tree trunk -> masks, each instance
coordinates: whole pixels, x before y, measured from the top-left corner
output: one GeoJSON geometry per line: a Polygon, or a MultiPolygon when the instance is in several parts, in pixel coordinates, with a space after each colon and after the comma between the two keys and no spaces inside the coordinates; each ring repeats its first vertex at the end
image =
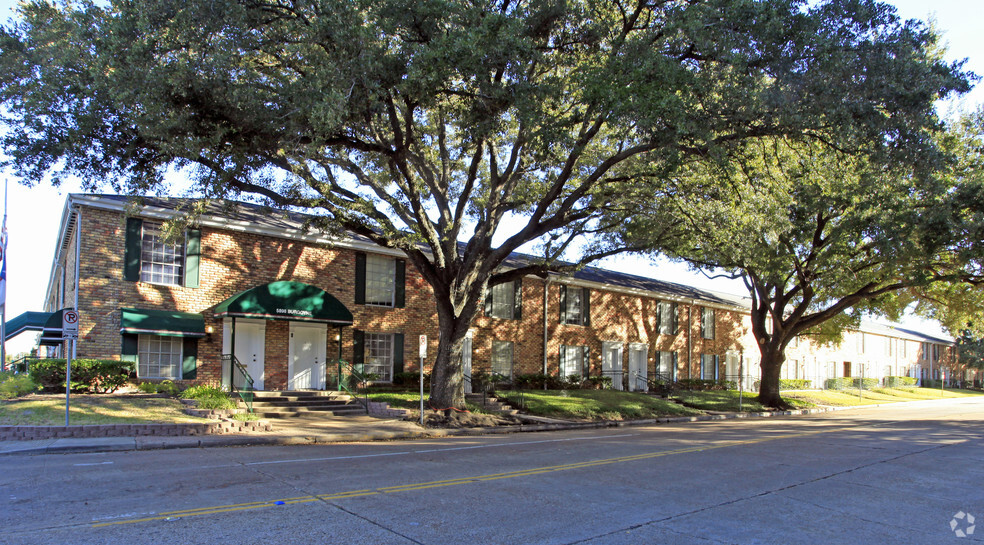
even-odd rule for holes
{"type": "Polygon", "coordinates": [[[435,409],[446,409],[451,408],[464,409],[465,405],[462,370],[464,340],[475,313],[474,309],[469,315],[455,316],[452,308],[438,304],[439,338],[438,348],[431,375],[430,404],[435,409]]]}
{"type": "Polygon", "coordinates": [[[785,360],[785,355],[782,349],[771,347],[770,343],[761,345],[761,378],[759,392],[759,402],[765,406],[780,409],[786,409],[790,407],[780,396],[780,382],[781,368],[785,360]]]}

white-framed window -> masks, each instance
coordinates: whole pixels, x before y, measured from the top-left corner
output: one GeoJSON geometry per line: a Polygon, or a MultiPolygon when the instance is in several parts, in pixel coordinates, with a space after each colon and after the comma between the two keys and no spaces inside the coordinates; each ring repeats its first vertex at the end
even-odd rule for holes
{"type": "Polygon", "coordinates": [[[369,253],[366,257],[365,292],[365,304],[394,307],[396,263],[394,259],[369,253]]]}
{"type": "Polygon", "coordinates": [[[588,362],[588,346],[561,345],[559,355],[559,373],[561,378],[565,379],[571,375],[584,376],[587,374],[588,362]]]}
{"type": "Polygon", "coordinates": [[[703,339],[715,339],[715,313],[713,308],[702,307],[701,312],[701,333],[703,339]]]}
{"type": "Polygon", "coordinates": [[[711,354],[701,354],[700,358],[701,372],[701,379],[706,380],[718,380],[718,365],[719,357],[711,354]]]}
{"type": "Polygon", "coordinates": [[[142,222],[141,245],[140,280],[144,282],[169,285],[181,285],[183,281],[184,249],[184,240],[177,240],[167,243],[163,241],[160,224],[142,222]]]}
{"type": "Polygon", "coordinates": [[[656,372],[660,380],[677,381],[676,356],[675,352],[665,351],[659,351],[656,355],[656,372]]]}
{"type": "Polygon", "coordinates": [[[487,292],[486,309],[486,315],[492,317],[500,319],[521,319],[522,293],[522,280],[515,280],[517,281],[501,283],[490,287],[487,292]]]}
{"type": "Polygon", "coordinates": [[[677,332],[677,304],[671,302],[659,301],[657,309],[658,327],[658,333],[664,335],[675,335],[677,332]]]}
{"type": "Polygon", "coordinates": [[[492,340],[491,369],[492,373],[498,374],[507,377],[512,378],[514,349],[514,344],[512,341],[492,340]]]}
{"type": "Polygon", "coordinates": [[[179,337],[169,337],[153,335],[138,335],[138,363],[137,367],[138,377],[143,378],[180,379],[182,366],[182,353],[183,339],[179,337]]]}
{"type": "Polygon", "coordinates": [[[586,288],[582,288],[571,286],[560,286],[561,292],[561,317],[560,322],[564,324],[590,326],[590,290],[586,288]]]}
{"type": "Polygon", "coordinates": [[[394,357],[394,335],[389,333],[365,333],[364,341],[365,345],[364,368],[365,372],[377,375],[377,381],[384,382],[391,382],[394,357]]]}

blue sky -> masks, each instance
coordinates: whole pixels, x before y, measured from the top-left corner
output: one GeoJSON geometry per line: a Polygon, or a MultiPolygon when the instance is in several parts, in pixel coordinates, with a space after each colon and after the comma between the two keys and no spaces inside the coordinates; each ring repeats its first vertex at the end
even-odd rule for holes
{"type": "MultiPolygon", "coordinates": [[[[78,185],[66,185],[60,188],[41,186],[30,188],[21,185],[10,175],[2,173],[8,184],[7,228],[9,233],[8,260],[7,319],[29,310],[41,310],[56,244],[57,232],[66,194],[79,191],[78,185]]],[[[903,18],[934,19],[948,45],[948,60],[967,59],[966,68],[978,74],[984,74],[984,33],[981,29],[982,20],[978,13],[979,3],[971,0],[896,0],[888,3],[895,5],[903,18]]],[[[619,258],[603,262],[604,267],[730,293],[746,293],[739,281],[711,280],[700,274],[691,272],[683,265],[663,262],[657,263],[636,259],[619,258]]],[[[941,115],[949,116],[958,111],[972,111],[984,104],[984,84],[959,99],[940,106],[941,115]]],[[[6,344],[8,353],[14,354],[29,349],[33,342],[33,335],[22,335],[6,344]]],[[[0,0],[0,20],[11,18],[16,1],[0,0]]],[[[933,327],[914,319],[910,324],[922,327],[933,327]]]]}

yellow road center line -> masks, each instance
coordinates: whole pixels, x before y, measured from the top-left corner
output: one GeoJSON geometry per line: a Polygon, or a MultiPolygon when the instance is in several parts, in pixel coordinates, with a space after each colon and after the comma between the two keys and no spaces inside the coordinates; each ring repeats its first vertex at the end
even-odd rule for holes
{"type": "Polygon", "coordinates": [[[92,524],[93,528],[141,523],[176,518],[184,518],[280,506],[275,502],[283,502],[282,505],[293,505],[298,504],[412,491],[544,474],[548,473],[644,460],[667,456],[691,453],[737,446],[748,445],[783,439],[796,438],[843,430],[839,428],[773,436],[748,440],[732,441],[716,444],[596,460],[476,476],[395,486],[289,498],[206,507],[184,510],[163,512],[151,517],[98,523],[92,524]]]}

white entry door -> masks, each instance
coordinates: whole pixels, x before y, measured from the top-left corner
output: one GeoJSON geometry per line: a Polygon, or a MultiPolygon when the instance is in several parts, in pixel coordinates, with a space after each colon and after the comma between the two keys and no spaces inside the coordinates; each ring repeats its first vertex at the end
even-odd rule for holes
{"type": "Polygon", "coordinates": [[[631,344],[629,350],[629,391],[642,391],[644,392],[648,390],[647,375],[647,366],[648,346],[644,344],[631,344]]]}
{"type": "Polygon", "coordinates": [[[325,388],[325,367],[327,348],[327,324],[291,322],[288,367],[288,390],[309,389],[316,389],[320,390],[325,388]]]}
{"type": "MultiPolygon", "coordinates": [[[[470,330],[464,339],[462,347],[462,371],[464,376],[471,377],[472,371],[472,333],[470,330]]],[[[471,380],[464,380],[464,394],[472,393],[472,385],[471,380]]]]}
{"type": "MultiPolygon", "coordinates": [[[[253,320],[237,319],[235,326],[235,349],[233,353],[231,338],[232,334],[232,319],[225,319],[223,323],[223,354],[234,353],[237,359],[244,365],[254,382],[254,389],[263,390],[265,364],[264,360],[265,340],[265,320],[253,320]]],[[[237,373],[233,373],[234,384],[241,387],[244,379],[237,373]]]]}
{"type": "Polygon", "coordinates": [[[622,343],[612,342],[602,342],[603,360],[603,375],[611,378],[613,390],[623,390],[623,352],[622,343]]]}

